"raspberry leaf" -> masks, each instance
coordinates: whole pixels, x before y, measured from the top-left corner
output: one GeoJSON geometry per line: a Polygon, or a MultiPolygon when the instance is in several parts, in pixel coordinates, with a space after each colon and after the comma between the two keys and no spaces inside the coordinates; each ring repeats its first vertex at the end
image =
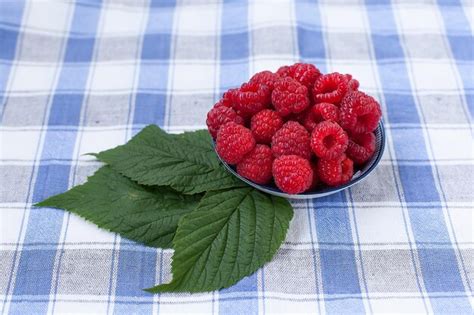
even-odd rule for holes
{"type": "Polygon", "coordinates": [[[271,260],[285,238],[293,212],[290,203],[285,199],[264,194],[252,188],[238,188],[228,190],[206,193],[197,208],[181,218],[173,244],[175,251],[172,263],[173,280],[167,284],[162,284],[145,290],[153,293],[164,292],[199,292],[215,290],[231,286],[243,278],[253,273],[267,262],[271,260]]]}
{"type": "Polygon", "coordinates": [[[184,195],[166,187],[141,186],[112,170],[109,166],[104,166],[91,176],[85,184],[77,186],[66,192],[49,198],[35,205],[41,207],[61,208],[76,214],[106,230],[118,233],[125,237],[137,242],[156,247],[170,248],[180,218],[191,211],[198,205],[201,195],[184,195]]]}
{"type": "Polygon", "coordinates": [[[98,159],[110,165],[113,169],[139,183],[145,185],[170,186],[174,189],[186,194],[192,194],[234,187],[244,186],[244,184],[224,169],[220,164],[211,144],[211,138],[205,130],[175,135],[168,134],[155,125],[151,125],[145,128],[126,144],[112,149],[95,154],[98,159]]]}

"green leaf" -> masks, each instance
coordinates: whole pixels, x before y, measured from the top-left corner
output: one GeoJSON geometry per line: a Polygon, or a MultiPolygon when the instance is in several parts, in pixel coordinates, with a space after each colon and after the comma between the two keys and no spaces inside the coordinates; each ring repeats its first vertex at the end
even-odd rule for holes
{"type": "Polygon", "coordinates": [[[173,243],[175,251],[172,263],[173,278],[171,283],[159,285],[145,290],[153,293],[178,291],[193,292],[211,291],[231,286],[243,278],[253,273],[267,262],[271,260],[283,241],[293,215],[292,207],[286,199],[264,194],[252,188],[238,188],[224,191],[207,193],[201,201],[197,209],[182,217],[173,243]]]}
{"type": "Polygon", "coordinates": [[[201,197],[200,195],[183,195],[166,187],[143,187],[114,171],[109,166],[104,166],[91,176],[85,184],[77,186],[66,192],[49,198],[35,205],[39,207],[48,207],[64,209],[80,216],[107,230],[118,233],[127,238],[150,246],[157,247],[169,248],[176,231],[179,219],[184,215],[196,208],[201,197]]]}
{"type": "Polygon", "coordinates": [[[234,187],[244,186],[245,184],[226,171],[220,163],[211,145],[211,139],[206,131],[189,132],[179,135],[169,135],[154,124],[145,128],[126,144],[106,151],[101,152],[95,155],[98,159],[108,164],[115,170],[137,182],[144,185],[170,186],[176,190],[188,194],[192,194],[234,187]]]}

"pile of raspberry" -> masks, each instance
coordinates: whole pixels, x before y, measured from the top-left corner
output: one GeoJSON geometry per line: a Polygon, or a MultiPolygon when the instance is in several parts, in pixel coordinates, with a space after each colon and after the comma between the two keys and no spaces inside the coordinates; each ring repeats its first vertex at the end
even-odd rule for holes
{"type": "Polygon", "coordinates": [[[311,190],[316,190],[325,185],[338,186],[347,183],[352,177],[355,169],[359,168],[373,156],[375,149],[375,132],[381,117],[380,105],[374,98],[358,90],[359,82],[348,74],[333,73],[323,74],[313,64],[297,63],[279,68],[277,72],[263,71],[256,74],[239,88],[228,90],[208,113],[206,122],[210,133],[216,141],[216,150],[220,157],[230,165],[234,165],[240,175],[258,184],[269,184],[273,182],[281,190],[290,194],[296,194],[311,190]]]}

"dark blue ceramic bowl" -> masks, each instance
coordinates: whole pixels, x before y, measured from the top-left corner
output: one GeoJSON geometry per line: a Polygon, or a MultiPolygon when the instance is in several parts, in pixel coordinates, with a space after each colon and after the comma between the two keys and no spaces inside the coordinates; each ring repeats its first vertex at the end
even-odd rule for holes
{"type": "Polygon", "coordinates": [[[385,135],[382,120],[375,131],[376,143],[376,148],[373,157],[360,169],[355,172],[351,180],[347,183],[343,185],[335,187],[325,187],[295,195],[288,194],[282,191],[273,185],[259,185],[239,175],[236,171],[235,167],[228,164],[222,160],[216,152],[216,153],[223,164],[228,170],[230,172],[241,180],[261,191],[277,196],[295,199],[309,199],[323,197],[346,189],[356,184],[365,178],[373,171],[380,161],[384,151],[385,145],[385,135]]]}

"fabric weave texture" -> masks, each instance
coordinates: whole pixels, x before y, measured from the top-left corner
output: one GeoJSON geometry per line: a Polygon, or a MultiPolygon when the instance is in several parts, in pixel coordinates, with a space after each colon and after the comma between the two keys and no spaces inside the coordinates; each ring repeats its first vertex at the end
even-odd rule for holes
{"type": "Polygon", "coordinates": [[[473,305],[473,130],[474,94],[472,1],[466,0],[364,0],[242,1],[106,0],[48,1],[0,0],[0,308],[2,314],[114,313],[119,314],[309,314],[404,313],[471,314],[473,305]],[[205,128],[206,114],[223,92],[248,80],[253,73],[300,61],[312,63],[324,72],[350,73],[360,81],[360,88],[381,102],[387,137],[386,152],[374,173],[353,188],[325,198],[292,202],[295,212],[286,240],[272,262],[229,289],[201,294],[149,294],[140,290],[170,280],[171,250],[149,248],[101,230],[74,215],[56,209],[32,208],[32,204],[84,182],[101,164],[84,153],[97,152],[123,143],[148,124],[157,124],[171,133],[205,128]]]}

